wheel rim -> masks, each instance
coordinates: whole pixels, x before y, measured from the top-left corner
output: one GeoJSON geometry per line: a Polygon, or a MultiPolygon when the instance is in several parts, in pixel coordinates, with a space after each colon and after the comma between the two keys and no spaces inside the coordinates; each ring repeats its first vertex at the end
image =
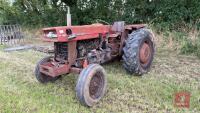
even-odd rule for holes
{"type": "Polygon", "coordinates": [[[91,98],[96,99],[98,99],[103,91],[104,84],[103,75],[102,77],[103,73],[102,72],[99,72],[95,73],[90,82],[89,89],[89,93],[91,98]]]}
{"type": "Polygon", "coordinates": [[[152,55],[152,51],[149,43],[147,42],[149,41],[145,41],[142,45],[140,49],[139,55],[140,53],[139,57],[140,55],[140,61],[142,65],[147,65],[148,64],[150,60],[152,55]]]}

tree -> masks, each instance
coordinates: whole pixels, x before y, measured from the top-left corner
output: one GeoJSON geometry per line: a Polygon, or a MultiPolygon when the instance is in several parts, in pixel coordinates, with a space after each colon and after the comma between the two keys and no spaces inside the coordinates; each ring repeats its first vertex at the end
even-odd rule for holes
{"type": "Polygon", "coordinates": [[[34,26],[40,25],[41,26],[53,26],[66,25],[66,20],[67,6],[71,6],[72,20],[73,24],[76,25],[90,24],[95,22],[95,20],[100,19],[110,23],[114,21],[124,20],[128,23],[153,23],[153,24],[174,29],[181,26],[185,26],[185,24],[194,24],[198,25],[200,16],[200,0],[17,0],[11,5],[5,0],[1,0],[0,9],[0,14],[5,15],[0,17],[0,21],[9,23],[13,22],[23,24],[23,25],[34,26]]]}

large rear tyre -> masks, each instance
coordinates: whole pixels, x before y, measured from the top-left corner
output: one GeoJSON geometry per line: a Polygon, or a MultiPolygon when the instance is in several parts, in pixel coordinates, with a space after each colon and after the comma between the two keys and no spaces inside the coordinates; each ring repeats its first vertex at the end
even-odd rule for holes
{"type": "Polygon", "coordinates": [[[142,29],[137,30],[129,35],[127,40],[125,42],[125,46],[123,49],[123,51],[124,53],[122,57],[124,62],[123,63],[123,67],[131,74],[141,75],[148,72],[150,69],[154,56],[155,49],[154,48],[154,44],[152,40],[153,40],[153,34],[147,29],[144,28],[142,29]]]}
{"type": "Polygon", "coordinates": [[[105,71],[102,66],[101,66],[97,64],[92,64],[90,65],[84,69],[82,71],[79,76],[76,87],[76,95],[81,104],[87,106],[91,107],[92,106],[98,102],[104,95],[106,90],[107,84],[107,80],[105,71]]]}
{"type": "Polygon", "coordinates": [[[53,82],[57,80],[60,76],[56,77],[52,77],[44,74],[40,72],[40,68],[39,67],[40,65],[50,61],[52,57],[53,56],[49,56],[45,57],[38,62],[35,68],[35,76],[37,80],[41,83],[53,82]]]}

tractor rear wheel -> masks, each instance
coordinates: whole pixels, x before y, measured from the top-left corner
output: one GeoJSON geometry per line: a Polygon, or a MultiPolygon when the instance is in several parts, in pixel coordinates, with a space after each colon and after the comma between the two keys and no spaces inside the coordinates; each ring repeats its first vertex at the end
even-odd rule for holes
{"type": "Polygon", "coordinates": [[[41,83],[53,82],[57,80],[60,76],[56,77],[52,77],[44,74],[40,72],[40,68],[39,67],[40,65],[50,61],[52,57],[53,56],[49,56],[45,57],[38,62],[35,68],[35,75],[37,80],[41,83]]]}
{"type": "Polygon", "coordinates": [[[153,35],[148,29],[142,28],[143,29],[136,30],[136,31],[131,33],[128,37],[128,38],[125,42],[125,46],[123,49],[123,51],[124,53],[122,57],[124,62],[123,63],[123,67],[131,74],[141,75],[148,72],[150,69],[153,59],[155,50],[154,48],[154,44],[152,40],[153,40],[153,35]]]}
{"type": "Polygon", "coordinates": [[[92,106],[98,102],[104,95],[106,90],[107,84],[107,80],[105,71],[102,66],[101,66],[97,64],[92,64],[90,65],[84,69],[82,71],[79,76],[76,87],[76,95],[78,99],[83,105],[91,107],[92,106]]]}

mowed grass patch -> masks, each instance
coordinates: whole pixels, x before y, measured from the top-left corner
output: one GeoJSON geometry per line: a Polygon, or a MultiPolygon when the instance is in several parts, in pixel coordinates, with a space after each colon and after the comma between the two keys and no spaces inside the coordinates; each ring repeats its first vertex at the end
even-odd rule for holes
{"type": "Polygon", "coordinates": [[[175,52],[165,49],[159,49],[157,53],[150,73],[143,76],[130,76],[122,67],[121,62],[115,61],[117,62],[110,63],[103,65],[108,75],[108,89],[104,98],[95,106],[91,108],[85,107],[81,105],[76,98],[75,93],[76,80],[78,75],[74,74],[70,74],[63,77],[54,83],[42,84],[37,82],[34,76],[34,70],[36,62],[48,54],[32,51],[32,50],[27,51],[7,53],[0,51],[0,98],[0,112],[19,112],[58,113],[86,113],[95,112],[99,113],[106,112],[111,112],[115,113],[120,112],[126,113],[143,112],[198,112],[200,109],[200,101],[199,103],[200,95],[200,65],[199,61],[196,57],[179,55],[175,52]],[[174,93],[181,91],[187,91],[191,93],[191,105],[190,109],[183,109],[175,108],[173,104],[174,94],[174,93]]]}

